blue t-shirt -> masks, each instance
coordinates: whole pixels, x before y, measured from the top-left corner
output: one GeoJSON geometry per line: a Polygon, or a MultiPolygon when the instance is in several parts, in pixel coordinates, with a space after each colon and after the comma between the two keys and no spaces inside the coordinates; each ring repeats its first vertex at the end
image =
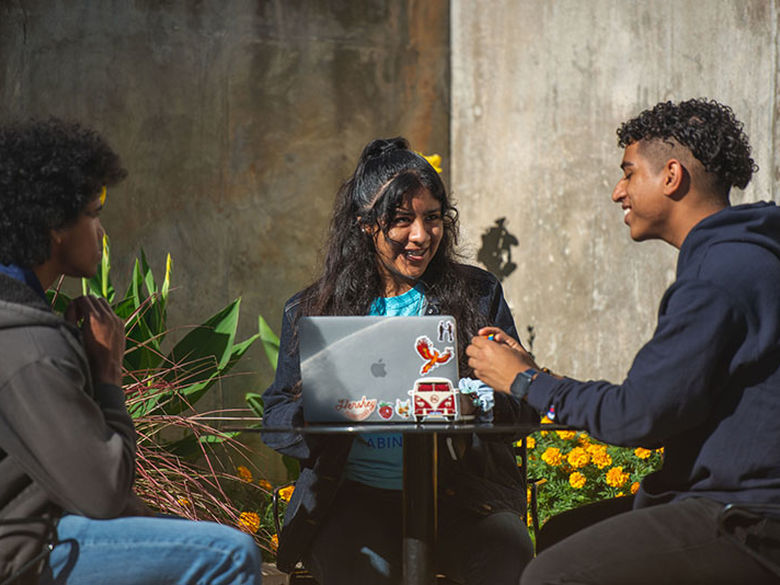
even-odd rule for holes
{"type": "MultiPolygon", "coordinates": [[[[344,477],[370,486],[385,489],[401,490],[403,474],[403,436],[399,433],[381,433],[359,434],[354,441],[344,471],[344,477]]],[[[369,310],[369,315],[390,316],[416,316],[424,314],[425,299],[422,286],[420,283],[402,295],[391,297],[380,297],[373,302],[369,310]]]]}

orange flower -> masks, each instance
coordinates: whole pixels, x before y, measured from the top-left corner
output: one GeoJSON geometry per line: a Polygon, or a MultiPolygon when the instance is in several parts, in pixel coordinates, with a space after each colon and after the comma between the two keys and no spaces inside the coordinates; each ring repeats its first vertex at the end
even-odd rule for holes
{"type": "Polygon", "coordinates": [[[647,459],[651,456],[652,452],[651,450],[640,447],[638,447],[634,450],[634,454],[637,458],[642,459],[647,459]]]}
{"type": "Polygon", "coordinates": [[[532,449],[536,446],[536,441],[534,437],[530,436],[526,437],[526,448],[528,449],[532,449]]]}
{"type": "MultiPolygon", "coordinates": [[[[602,469],[612,463],[612,459],[605,447],[597,449],[588,449],[591,455],[591,459],[593,463],[597,468],[602,469]]],[[[592,446],[596,447],[595,445],[592,446]]]]}
{"type": "Polygon", "coordinates": [[[274,551],[278,549],[278,535],[274,533],[271,537],[270,541],[271,547],[274,551]]]}
{"type": "Polygon", "coordinates": [[[239,517],[237,526],[246,532],[253,534],[259,529],[261,524],[260,517],[255,512],[242,512],[239,517]]]}
{"type": "Polygon", "coordinates": [[[558,466],[562,464],[563,458],[561,454],[560,449],[552,447],[548,447],[542,455],[541,457],[543,461],[549,465],[554,466],[558,466]]]}
{"type": "Polygon", "coordinates": [[[586,466],[590,461],[591,457],[585,449],[581,447],[576,447],[570,451],[567,458],[568,463],[574,468],[580,468],[586,466]]]}
{"type": "Polygon", "coordinates": [[[612,467],[607,473],[606,476],[606,483],[610,486],[617,488],[623,486],[629,478],[629,474],[623,472],[623,466],[612,467]]]}
{"type": "Polygon", "coordinates": [[[241,480],[250,483],[253,479],[252,473],[247,467],[239,465],[237,468],[237,473],[241,480]]]}
{"type": "Polygon", "coordinates": [[[586,481],[586,477],[581,473],[576,471],[571,473],[569,477],[569,482],[572,488],[577,489],[581,489],[585,485],[586,481]]]}
{"type": "Polygon", "coordinates": [[[640,483],[638,482],[633,482],[631,486],[630,490],[632,494],[636,494],[640,486],[640,483]]]}
{"type": "Polygon", "coordinates": [[[280,489],[279,492],[279,496],[284,502],[289,502],[294,490],[294,486],[287,486],[280,489]]]}
{"type": "Polygon", "coordinates": [[[266,490],[270,492],[272,490],[272,486],[270,482],[264,479],[259,479],[258,482],[259,486],[266,490]]]}
{"type": "Polygon", "coordinates": [[[577,433],[575,432],[577,431],[567,430],[563,430],[561,431],[556,431],[556,432],[561,439],[565,440],[569,440],[575,437],[577,433]]]}

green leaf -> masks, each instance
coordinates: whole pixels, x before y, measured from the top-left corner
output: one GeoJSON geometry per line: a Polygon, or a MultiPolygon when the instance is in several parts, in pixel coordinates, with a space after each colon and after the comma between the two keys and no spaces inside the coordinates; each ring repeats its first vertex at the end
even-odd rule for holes
{"type": "Polygon", "coordinates": [[[282,459],[283,463],[287,471],[289,481],[293,481],[297,480],[300,474],[300,463],[297,459],[283,454],[282,459]]]}
{"type": "Polygon", "coordinates": [[[171,371],[163,378],[179,390],[179,399],[172,400],[164,409],[170,414],[177,413],[194,404],[225,370],[245,352],[249,345],[245,342],[234,349],[234,343],[240,307],[240,299],[237,299],[205,322],[188,333],[173,349],[167,358],[171,371]]]}
{"type": "Polygon", "coordinates": [[[260,336],[266,356],[272,368],[275,370],[277,365],[280,342],[278,337],[269,326],[262,315],[258,317],[259,331],[260,336]]]}
{"type": "Polygon", "coordinates": [[[264,406],[262,398],[260,394],[251,392],[245,393],[245,400],[250,409],[252,410],[255,415],[261,418],[264,416],[264,406]]]}

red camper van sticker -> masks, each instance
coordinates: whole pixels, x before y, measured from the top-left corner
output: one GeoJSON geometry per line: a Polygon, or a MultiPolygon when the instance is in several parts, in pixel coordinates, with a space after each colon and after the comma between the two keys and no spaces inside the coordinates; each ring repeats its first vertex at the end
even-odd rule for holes
{"type": "Polygon", "coordinates": [[[416,422],[428,420],[456,420],[458,413],[458,400],[457,391],[453,386],[450,380],[442,378],[423,378],[416,381],[412,390],[408,392],[411,397],[414,418],[416,422]]]}

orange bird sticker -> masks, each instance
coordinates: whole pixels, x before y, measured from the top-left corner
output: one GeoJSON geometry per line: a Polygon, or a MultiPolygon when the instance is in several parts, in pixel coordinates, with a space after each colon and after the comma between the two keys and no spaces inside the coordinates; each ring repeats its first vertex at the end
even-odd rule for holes
{"type": "Polygon", "coordinates": [[[415,347],[417,352],[425,361],[420,371],[421,375],[424,375],[440,365],[448,362],[454,356],[454,351],[452,347],[447,347],[441,352],[434,348],[430,339],[426,336],[421,336],[416,340],[415,347]]]}

